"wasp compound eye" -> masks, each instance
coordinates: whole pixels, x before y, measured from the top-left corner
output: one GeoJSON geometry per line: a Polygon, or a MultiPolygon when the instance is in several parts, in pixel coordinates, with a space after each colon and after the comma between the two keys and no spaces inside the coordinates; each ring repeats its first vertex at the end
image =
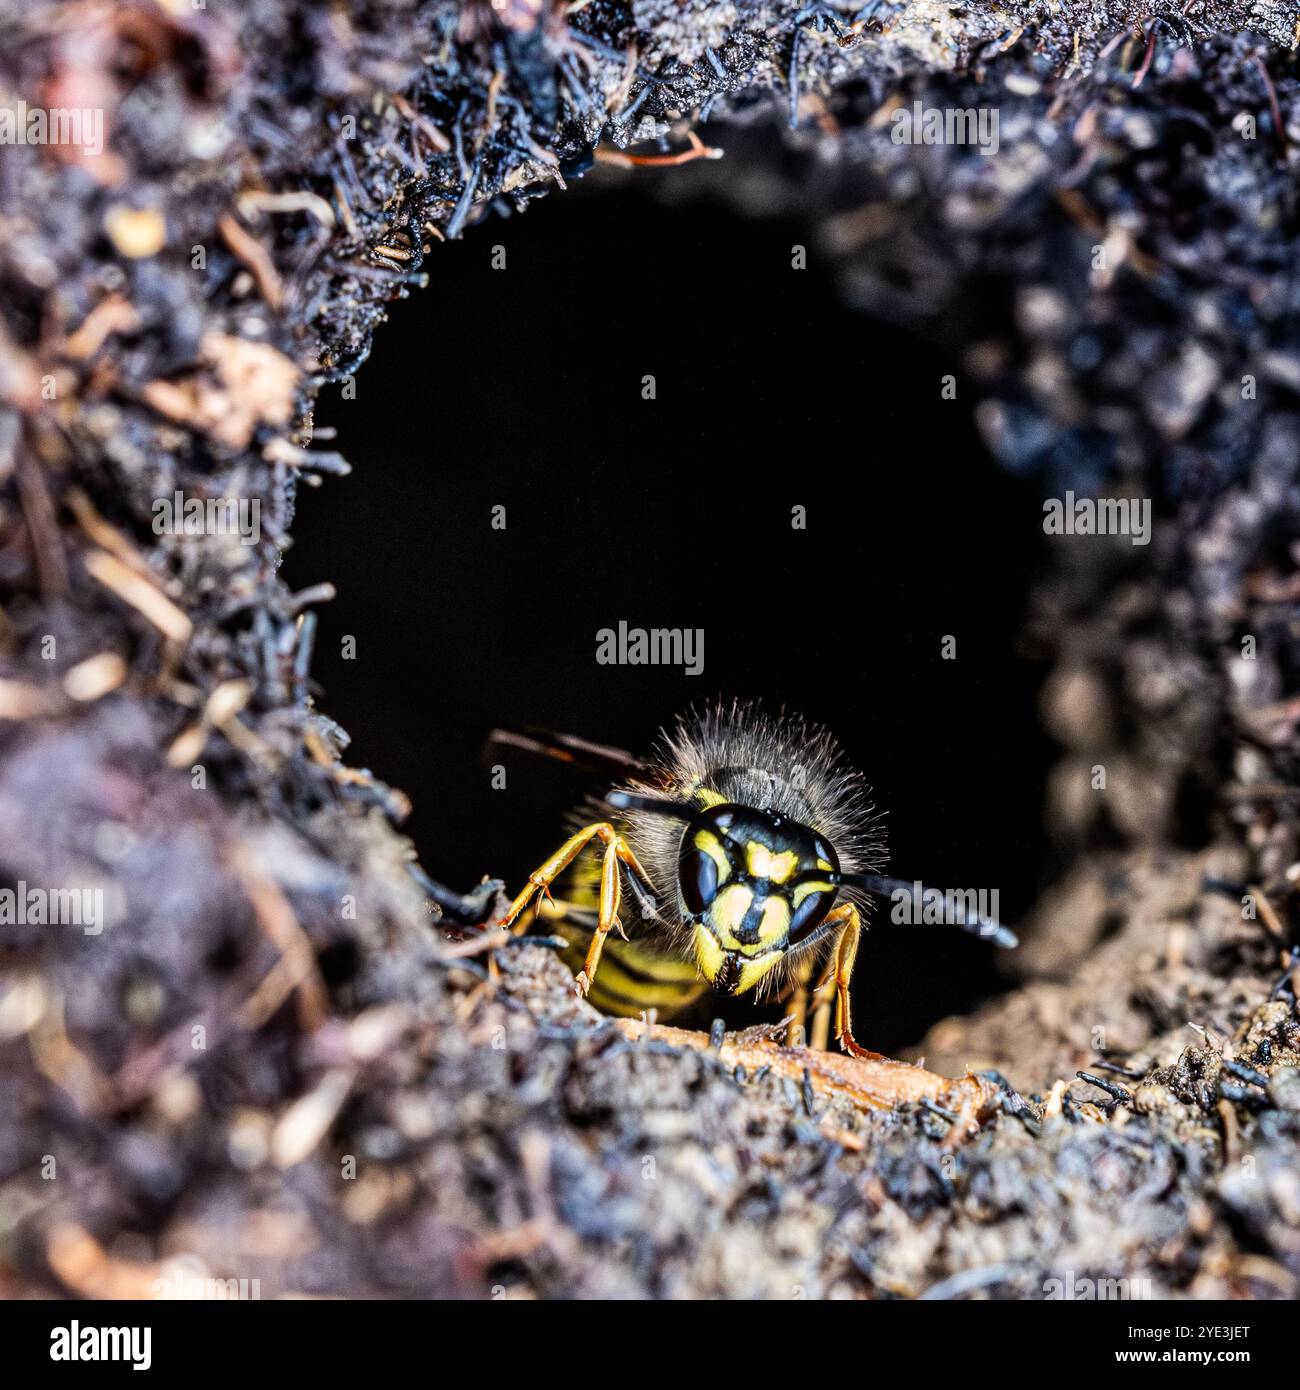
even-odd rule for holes
{"type": "Polygon", "coordinates": [[[737,808],[722,804],[691,820],[683,836],[678,866],[678,882],[682,900],[689,914],[696,916],[706,913],[716,898],[720,885],[731,879],[737,870],[739,853],[730,840],[730,833],[736,820],[737,808]]]}
{"type": "Polygon", "coordinates": [[[717,864],[711,856],[702,850],[688,847],[682,854],[679,863],[679,883],[683,900],[689,912],[693,914],[702,914],[707,910],[717,893],[719,877],[717,864]]]}
{"type": "Polygon", "coordinates": [[[820,888],[809,884],[796,886],[793,896],[795,903],[789,927],[789,941],[792,946],[807,938],[824,919],[834,903],[837,891],[828,885],[820,888]]]}

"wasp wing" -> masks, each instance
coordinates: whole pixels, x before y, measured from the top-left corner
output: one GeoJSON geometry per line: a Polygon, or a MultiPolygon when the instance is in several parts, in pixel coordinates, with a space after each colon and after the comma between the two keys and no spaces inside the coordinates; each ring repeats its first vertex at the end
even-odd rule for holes
{"type": "Polygon", "coordinates": [[[513,749],[568,764],[582,771],[602,776],[611,782],[619,782],[645,775],[650,766],[646,761],[620,749],[591,742],[572,735],[560,734],[534,728],[519,730],[495,728],[488,734],[484,756],[494,747],[513,749]]]}

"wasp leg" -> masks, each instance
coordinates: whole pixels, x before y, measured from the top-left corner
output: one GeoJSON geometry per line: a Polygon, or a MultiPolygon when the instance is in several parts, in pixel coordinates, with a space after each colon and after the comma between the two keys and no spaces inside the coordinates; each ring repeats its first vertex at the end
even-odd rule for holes
{"type": "Polygon", "coordinates": [[[828,1046],[831,1012],[830,987],[832,983],[832,975],[828,973],[827,977],[819,984],[812,997],[814,1008],[809,1034],[809,1047],[814,1050],[826,1050],[828,1046]]]}
{"type": "MultiPolygon", "coordinates": [[[[811,1010],[811,1022],[807,1024],[806,1034],[807,1046],[814,1051],[823,1051],[827,1049],[830,1030],[831,1006],[835,972],[833,958],[827,965],[814,986],[812,980],[814,957],[808,956],[805,963],[798,968],[801,972],[798,990],[797,1006],[803,1009],[805,1017],[811,1010]]],[[[827,924],[823,923],[818,935],[826,930],[827,924]]],[[[834,931],[833,923],[828,930],[834,931]]]]}
{"type": "Polygon", "coordinates": [[[599,915],[597,925],[590,942],[583,968],[576,978],[577,991],[584,998],[589,991],[598,966],[606,937],[615,924],[623,931],[617,918],[622,896],[620,876],[619,839],[616,837],[607,842],[603,859],[599,899],[599,915]]]}
{"type": "Polygon", "coordinates": [[[598,923],[589,949],[585,967],[578,977],[579,992],[586,994],[598,964],[605,937],[617,922],[617,914],[621,899],[620,865],[625,866],[653,896],[654,886],[624,837],[608,822],[598,822],[585,827],[573,835],[532,875],[498,925],[519,932],[528,924],[516,925],[526,907],[538,892],[545,892],[592,840],[599,839],[605,848],[601,879],[598,923]]]}
{"type": "Polygon", "coordinates": [[[834,959],[833,979],[836,997],[835,1022],[835,1035],[842,1049],[851,1055],[870,1060],[885,1060],[881,1054],[860,1047],[852,1037],[849,985],[857,953],[861,932],[861,919],[856,905],[847,901],[833,910],[822,924],[823,928],[840,928],[834,959]]]}
{"type": "MultiPolygon", "coordinates": [[[[807,1036],[807,1022],[811,996],[815,993],[810,984],[816,960],[811,956],[807,955],[798,961],[793,970],[789,1009],[786,1016],[787,1039],[795,1039],[800,1046],[807,1036]]],[[[825,1036],[823,1032],[822,1049],[825,1045],[825,1036]]]]}

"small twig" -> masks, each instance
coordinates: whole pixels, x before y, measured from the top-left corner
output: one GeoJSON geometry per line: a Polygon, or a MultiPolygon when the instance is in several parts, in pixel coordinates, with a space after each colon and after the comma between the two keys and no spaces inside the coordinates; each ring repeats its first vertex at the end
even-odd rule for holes
{"type": "Polygon", "coordinates": [[[621,167],[672,167],[679,166],[701,159],[721,159],[724,153],[721,149],[706,146],[693,131],[687,131],[690,148],[675,154],[653,155],[633,155],[602,149],[596,151],[595,156],[598,161],[621,167]]]}
{"type": "Polygon", "coordinates": [[[1076,1077],[1102,1090],[1112,1097],[1117,1103],[1132,1103],[1132,1092],[1127,1088],[1115,1083],[1109,1082],[1091,1073],[1084,1071],[1076,1071],[1076,1077]]]}
{"type": "Polygon", "coordinates": [[[131,569],[115,556],[103,550],[92,550],[85,555],[83,563],[90,576],[135,609],[170,640],[182,646],[188,642],[192,631],[192,623],[188,616],[158,589],[154,583],[131,569]]]}
{"type": "Polygon", "coordinates": [[[66,592],[68,585],[67,564],[53,503],[40,466],[29,452],[19,449],[17,480],[22,510],[31,536],[33,556],[43,592],[54,598],[66,592]]]}
{"type": "Polygon", "coordinates": [[[232,214],[225,212],[218,221],[218,227],[230,250],[250,271],[264,300],[272,309],[279,310],[284,302],[283,286],[271,256],[261,244],[241,226],[232,214]]]}
{"type": "Polygon", "coordinates": [[[232,867],[243,886],[264,933],[281,957],[240,1009],[241,1021],[249,1028],[258,1028],[269,1019],[292,992],[298,992],[300,1026],[306,1031],[317,1030],[328,1016],[328,994],[312,944],[279,885],[259,868],[250,853],[241,847],[235,853],[232,867]]]}
{"type": "Polygon", "coordinates": [[[1140,87],[1148,72],[1154,57],[1158,28],[1158,24],[1153,23],[1151,28],[1143,61],[1131,85],[1134,90],[1140,87]]]}
{"type": "Polygon", "coordinates": [[[1288,148],[1287,134],[1282,117],[1275,87],[1265,61],[1258,55],[1254,55],[1253,60],[1266,87],[1274,128],[1275,138],[1277,142],[1280,155],[1285,158],[1288,148]]]}

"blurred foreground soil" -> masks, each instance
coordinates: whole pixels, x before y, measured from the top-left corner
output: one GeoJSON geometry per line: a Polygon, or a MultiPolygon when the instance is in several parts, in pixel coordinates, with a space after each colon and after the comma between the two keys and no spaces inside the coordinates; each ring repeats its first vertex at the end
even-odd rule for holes
{"type": "Polygon", "coordinates": [[[1152,1296],[1295,1297],[1300,1291],[1300,1022],[1288,969],[1297,920],[1299,285],[1294,268],[1300,107],[1294,10],[1279,4],[1014,3],[962,12],[918,0],[863,15],[774,3],[484,4],[254,0],[244,7],[0,1],[0,87],[29,106],[103,112],[104,141],[0,145],[0,869],[10,887],[102,892],[102,930],[0,920],[0,1292],[152,1297],[196,1280],[259,1279],[262,1294],[549,1297],[1049,1296],[1053,1280],[1123,1279],[1152,1296]],[[1016,989],[974,1017],[939,1024],[921,1048],[932,1071],[999,1070],[1019,1092],[964,1143],[943,1106],[874,1110],[654,1033],[634,1039],[573,998],[571,977],[549,950],[442,931],[409,873],[401,794],[344,762],[346,741],[309,679],[314,602],[277,578],[297,491],[347,467],[311,434],[311,401],[322,382],[360,370],[390,300],[437,281],[438,242],[571,181],[587,163],[690,150],[686,128],[705,113],[737,130],[736,160],[716,164],[717,192],[752,208],[803,207],[856,302],[958,346],[984,432],[999,460],[1042,484],[1153,498],[1150,547],[1067,543],[1037,585],[1028,634],[1055,662],[1042,715],[1065,748],[1047,812],[1068,867],[1027,930],[1016,989]],[[881,113],[909,102],[1000,105],[1002,152],[893,144],[881,113]],[[176,494],[259,502],[259,538],[158,533],[154,503],[176,494]],[[1107,795],[1081,790],[1103,763],[1107,795]]]}

